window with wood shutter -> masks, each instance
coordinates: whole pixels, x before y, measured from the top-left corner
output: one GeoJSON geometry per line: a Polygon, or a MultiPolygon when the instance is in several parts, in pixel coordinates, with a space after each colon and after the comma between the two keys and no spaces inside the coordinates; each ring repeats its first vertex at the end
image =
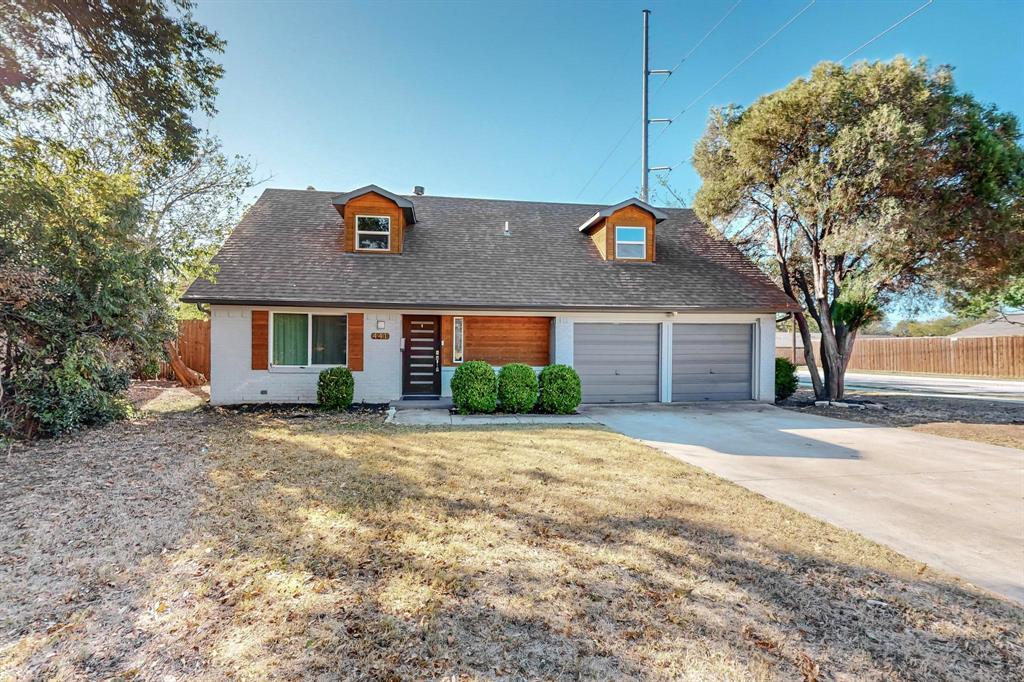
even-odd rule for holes
{"type": "Polygon", "coordinates": [[[276,367],[323,367],[346,365],[348,350],[347,315],[281,312],[271,313],[270,331],[272,348],[271,357],[271,364],[276,367]]]}

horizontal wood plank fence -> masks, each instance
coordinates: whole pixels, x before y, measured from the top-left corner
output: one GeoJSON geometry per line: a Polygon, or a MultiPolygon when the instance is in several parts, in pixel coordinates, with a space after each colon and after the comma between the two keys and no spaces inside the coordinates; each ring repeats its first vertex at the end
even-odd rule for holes
{"type": "MultiPolygon", "coordinates": [[[[190,319],[178,321],[178,337],[174,343],[183,362],[190,368],[202,374],[209,380],[210,374],[210,320],[190,319]]],[[[168,363],[162,363],[159,376],[166,379],[175,379],[175,375],[168,363]]]]}
{"type": "MultiPolygon", "coordinates": [[[[861,370],[904,373],[923,373],[985,377],[1024,378],[1024,336],[956,337],[906,337],[857,339],[847,371],[861,370]]],[[[792,360],[792,347],[784,343],[776,347],[776,356],[792,360]]],[[[802,347],[796,347],[797,364],[805,365],[802,347]]],[[[815,359],[820,359],[820,352],[815,348],[815,359]]]]}

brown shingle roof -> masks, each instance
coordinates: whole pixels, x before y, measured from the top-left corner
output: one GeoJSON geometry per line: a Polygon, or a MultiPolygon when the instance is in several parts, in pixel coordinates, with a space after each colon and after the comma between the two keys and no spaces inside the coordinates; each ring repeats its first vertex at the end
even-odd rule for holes
{"type": "Polygon", "coordinates": [[[411,196],[418,222],[406,231],[404,252],[399,255],[347,253],[342,250],[343,222],[331,203],[338,192],[267,189],[246,214],[213,261],[220,267],[215,282],[196,280],[182,298],[186,302],[384,307],[585,310],[787,310],[794,304],[727,241],[711,237],[689,209],[663,209],[669,217],[657,226],[656,263],[620,263],[603,261],[590,237],[576,229],[602,206],[422,196],[411,196]],[[510,235],[503,235],[504,222],[509,221],[510,235]]]}

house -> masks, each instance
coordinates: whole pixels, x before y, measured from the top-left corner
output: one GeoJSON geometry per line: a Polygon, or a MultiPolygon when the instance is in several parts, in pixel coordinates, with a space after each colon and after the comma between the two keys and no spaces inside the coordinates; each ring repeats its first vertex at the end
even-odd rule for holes
{"type": "Polygon", "coordinates": [[[1017,336],[1024,335],[1024,313],[1017,313],[998,317],[963,329],[950,335],[954,338],[993,336],[1017,336]]]}
{"type": "Polygon", "coordinates": [[[325,366],[346,365],[354,372],[356,401],[385,402],[403,398],[448,396],[453,372],[463,362],[482,359],[496,367],[518,361],[539,368],[552,363],[571,364],[581,376],[584,403],[774,399],[775,313],[792,309],[793,303],[726,240],[714,237],[689,209],[656,208],[634,198],[611,206],[439,197],[417,193],[401,196],[371,184],[348,193],[268,189],[248,211],[213,261],[219,268],[214,279],[194,281],[181,300],[209,306],[211,318],[211,403],[315,402],[317,375],[325,366]]]}

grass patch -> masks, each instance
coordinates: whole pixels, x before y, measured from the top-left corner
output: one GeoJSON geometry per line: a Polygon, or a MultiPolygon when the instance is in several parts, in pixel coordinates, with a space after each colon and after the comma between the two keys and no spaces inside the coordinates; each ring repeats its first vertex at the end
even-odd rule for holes
{"type": "MultiPolygon", "coordinates": [[[[999,679],[1020,674],[1024,613],[1018,606],[975,590],[851,533],[839,530],[611,432],[589,427],[428,430],[387,428],[371,422],[324,415],[298,420],[266,414],[203,414],[205,441],[190,457],[198,474],[180,484],[195,490],[188,528],[171,527],[159,553],[111,557],[116,571],[130,571],[126,581],[97,582],[89,600],[3,614],[0,675],[174,677],[416,679],[458,676],[469,678],[587,679],[999,679]]],[[[50,548],[65,563],[104,552],[110,541],[92,537],[78,547],[50,548]]],[[[20,501],[52,515],[59,501],[27,496],[20,501]]],[[[25,601],[36,604],[48,597],[44,582],[25,601]]],[[[134,520],[124,518],[119,534],[130,534],[134,520]]],[[[2,515],[5,525],[26,511],[2,515]]]]}

